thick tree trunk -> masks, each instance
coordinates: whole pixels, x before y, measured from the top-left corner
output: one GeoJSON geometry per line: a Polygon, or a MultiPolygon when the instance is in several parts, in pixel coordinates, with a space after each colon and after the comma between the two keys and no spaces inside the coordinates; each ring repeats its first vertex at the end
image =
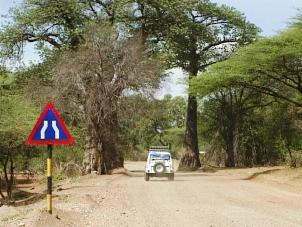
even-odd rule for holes
{"type": "Polygon", "coordinates": [[[87,133],[85,139],[85,149],[83,161],[83,172],[84,174],[88,174],[92,172],[92,171],[96,171],[100,173],[101,173],[100,162],[101,164],[101,145],[99,144],[97,139],[95,135],[92,135],[95,133],[92,133],[91,128],[87,133]]]}
{"type": "Polygon", "coordinates": [[[101,172],[102,174],[106,174],[110,173],[110,171],[116,168],[124,167],[124,161],[122,152],[120,151],[118,146],[119,142],[118,127],[118,116],[116,112],[115,111],[109,119],[109,122],[106,123],[107,130],[105,136],[103,136],[102,143],[102,154],[103,158],[101,164],[101,172]]]}
{"type": "MultiPolygon", "coordinates": [[[[189,94],[188,97],[187,111],[186,120],[186,126],[184,139],[183,144],[183,151],[179,166],[179,170],[193,170],[201,167],[201,164],[199,156],[198,140],[197,129],[197,101],[195,96],[189,94]]],[[[190,50],[191,59],[188,70],[189,74],[189,79],[197,76],[199,68],[199,56],[197,52],[197,46],[193,46],[190,50]]],[[[195,44],[196,42],[196,36],[191,36],[191,42],[195,44]]],[[[190,83],[189,86],[190,88],[190,83]]]]}
{"type": "Polygon", "coordinates": [[[88,131],[86,136],[85,147],[85,152],[83,162],[83,170],[84,174],[88,174],[92,172],[92,171],[96,171],[100,174],[109,174],[111,170],[116,168],[123,167],[124,161],[122,153],[118,150],[118,128],[117,113],[113,113],[108,119],[104,125],[100,127],[88,127],[88,131]]]}
{"type": "Polygon", "coordinates": [[[226,150],[227,156],[225,166],[228,167],[235,167],[236,165],[236,158],[238,155],[238,151],[239,137],[237,124],[235,121],[229,129],[228,136],[228,137],[226,141],[226,150]]]}
{"type": "Polygon", "coordinates": [[[195,96],[189,95],[188,98],[187,112],[186,125],[185,135],[183,145],[183,151],[179,166],[179,170],[190,170],[195,169],[201,167],[201,162],[200,162],[198,145],[197,126],[197,101],[195,96]]]}
{"type": "Polygon", "coordinates": [[[235,160],[234,147],[233,147],[234,145],[232,139],[230,140],[232,141],[228,141],[228,144],[226,146],[226,150],[227,156],[225,166],[228,167],[235,167],[235,160]]]}

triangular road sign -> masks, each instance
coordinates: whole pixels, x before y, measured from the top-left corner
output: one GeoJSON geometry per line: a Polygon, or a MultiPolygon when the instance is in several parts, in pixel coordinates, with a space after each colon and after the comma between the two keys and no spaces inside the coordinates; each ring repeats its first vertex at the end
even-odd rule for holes
{"type": "Polygon", "coordinates": [[[26,142],[27,144],[32,145],[48,145],[73,144],[74,140],[67,129],[63,121],[55,108],[53,103],[48,102],[44,109],[40,115],[35,125],[26,142]]]}

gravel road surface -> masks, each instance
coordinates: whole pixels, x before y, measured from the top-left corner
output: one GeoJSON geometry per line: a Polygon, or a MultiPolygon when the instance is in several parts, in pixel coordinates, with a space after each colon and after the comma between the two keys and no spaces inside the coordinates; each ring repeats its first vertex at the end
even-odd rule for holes
{"type": "Polygon", "coordinates": [[[287,182],[266,180],[260,176],[270,172],[279,171],[277,167],[269,169],[261,168],[209,172],[177,173],[173,182],[163,178],[153,178],[148,182],[144,181],[143,174],[144,162],[127,162],[126,167],[132,172],[130,177],[124,174],[117,174],[109,176],[92,175],[66,181],[61,184],[59,191],[54,190],[54,214],[50,215],[43,211],[47,202],[43,200],[25,207],[0,207],[1,226],[107,226],[127,226],[131,227],[140,226],[169,226],[173,227],[182,226],[271,226],[289,227],[302,226],[302,194],[300,185],[294,187],[287,182]],[[9,209],[9,213],[5,213],[5,209],[9,209]]]}

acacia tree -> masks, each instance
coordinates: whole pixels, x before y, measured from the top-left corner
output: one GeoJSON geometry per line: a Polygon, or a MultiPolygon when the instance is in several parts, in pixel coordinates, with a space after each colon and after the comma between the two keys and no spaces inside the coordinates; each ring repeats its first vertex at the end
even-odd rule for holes
{"type": "MultiPolygon", "coordinates": [[[[200,123],[210,128],[210,132],[206,132],[213,135],[211,139],[219,138],[226,154],[224,165],[228,167],[234,167],[250,161],[252,165],[254,157],[247,157],[250,156],[249,150],[245,155],[241,149],[241,140],[246,139],[241,135],[246,135],[246,128],[244,128],[247,121],[247,116],[250,116],[255,109],[259,109],[271,104],[274,101],[265,99],[265,97],[257,95],[256,92],[249,89],[234,86],[226,88],[217,88],[213,90],[206,90],[206,87],[202,90],[199,88],[195,89],[196,84],[192,83],[191,92],[200,98],[202,98],[203,104],[201,115],[207,115],[202,117],[202,120],[207,122],[200,123]]],[[[210,145],[215,148],[217,142],[214,142],[210,145]]]]}
{"type": "Polygon", "coordinates": [[[302,36],[300,24],[295,24],[285,31],[276,36],[259,40],[253,44],[243,48],[235,55],[228,60],[220,63],[212,67],[207,74],[203,77],[196,78],[194,83],[202,90],[205,87],[211,88],[226,87],[233,85],[244,87],[258,92],[287,102],[293,104],[298,107],[302,107],[301,97],[302,91],[302,79],[301,74],[302,70],[301,53],[302,47],[301,42],[302,36]]]}
{"type": "Polygon", "coordinates": [[[14,160],[15,162],[15,157],[20,154],[21,147],[19,143],[18,145],[20,146],[16,146],[16,139],[20,144],[19,138],[16,138],[16,136],[10,132],[5,132],[5,135],[4,133],[0,131],[1,138],[2,138],[8,141],[5,143],[1,143],[0,146],[0,162],[1,166],[0,177],[0,194],[3,200],[4,198],[9,204],[13,199],[13,187],[14,181],[15,165],[14,160]],[[6,190],[6,198],[4,195],[1,188],[2,188],[2,175],[3,173],[3,178],[5,182],[6,190]]]}
{"type": "Polygon", "coordinates": [[[56,70],[56,83],[59,88],[60,96],[67,99],[69,103],[74,103],[76,109],[79,105],[85,123],[87,135],[87,146],[84,161],[85,172],[98,171],[101,173],[107,173],[111,170],[118,167],[123,167],[123,157],[121,152],[118,148],[119,144],[118,108],[120,99],[126,90],[132,90],[139,91],[143,88],[153,88],[158,86],[160,79],[160,68],[158,62],[147,57],[143,52],[143,47],[138,43],[136,37],[130,40],[119,37],[117,32],[111,27],[103,25],[102,28],[94,26],[90,29],[85,38],[86,42],[79,47],[77,51],[72,51],[62,55],[59,60],[56,70]]]}
{"type": "Polygon", "coordinates": [[[16,160],[22,155],[30,150],[27,146],[26,148],[24,142],[28,132],[31,128],[35,120],[37,114],[35,110],[26,99],[25,99],[20,95],[15,82],[15,77],[0,67],[0,139],[1,137],[0,146],[0,196],[8,202],[13,201],[13,192],[14,174],[16,166],[16,160]],[[2,187],[1,182],[5,181],[6,195],[1,191],[2,187]]]}
{"type": "MultiPolygon", "coordinates": [[[[191,91],[200,96],[205,96],[214,92],[235,87],[246,90],[258,97],[268,96],[266,100],[274,100],[278,103],[278,107],[274,111],[279,112],[282,108],[282,114],[279,113],[274,117],[283,119],[278,122],[278,128],[271,129],[275,132],[274,138],[278,132],[289,154],[292,163],[294,163],[290,148],[296,146],[297,127],[293,119],[297,110],[293,111],[291,105],[302,108],[301,96],[302,92],[301,67],[301,37],[301,24],[297,23],[290,26],[290,28],[276,36],[259,40],[255,43],[241,49],[232,57],[226,61],[217,64],[210,68],[208,72],[196,78],[192,81],[193,87],[191,91]],[[286,102],[285,106],[282,102],[286,102]]],[[[275,141],[273,137],[269,141],[275,141]]],[[[265,150],[264,145],[260,148],[265,150]]],[[[257,128],[257,132],[262,131],[257,128]]]]}

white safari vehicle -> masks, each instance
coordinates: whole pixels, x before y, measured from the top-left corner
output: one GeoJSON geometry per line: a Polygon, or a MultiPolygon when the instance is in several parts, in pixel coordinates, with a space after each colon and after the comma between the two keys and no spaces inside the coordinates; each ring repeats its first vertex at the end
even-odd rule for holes
{"type": "Polygon", "coordinates": [[[174,171],[173,167],[171,154],[169,148],[169,146],[154,146],[149,149],[149,152],[145,169],[145,181],[149,181],[150,177],[168,177],[169,180],[174,180],[174,171]]]}

